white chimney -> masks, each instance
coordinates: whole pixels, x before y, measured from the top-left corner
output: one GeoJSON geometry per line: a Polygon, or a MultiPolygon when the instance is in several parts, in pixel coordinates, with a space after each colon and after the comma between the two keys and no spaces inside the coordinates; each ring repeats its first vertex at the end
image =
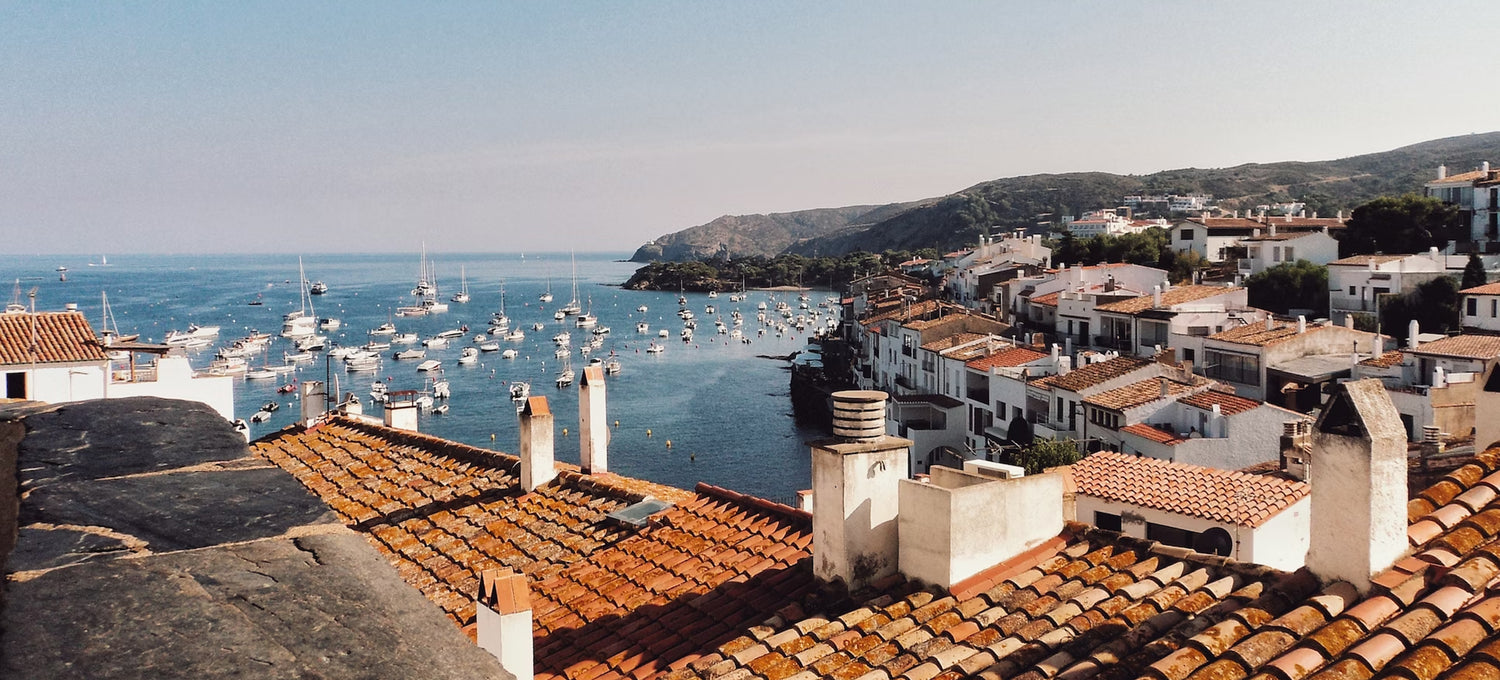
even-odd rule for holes
{"type": "Polygon", "coordinates": [[[1162,307],[1162,291],[1160,285],[1155,285],[1152,292],[1153,302],[1153,308],[1156,309],[1162,307]]]}
{"type": "Polygon", "coordinates": [[[1051,362],[1054,366],[1058,363],[1060,352],[1059,344],[1053,343],[1050,349],[1050,354],[1051,362]]]}
{"type": "Polygon", "coordinates": [[[1447,178],[1447,169],[1445,165],[1439,165],[1437,169],[1437,179],[1441,180],[1447,178]]]}
{"type": "Polygon", "coordinates": [[[1310,546],[1305,565],[1323,581],[1346,580],[1363,592],[1369,591],[1372,576],[1390,566],[1407,551],[1407,473],[1406,434],[1401,419],[1380,380],[1368,379],[1339,384],[1315,424],[1309,463],[1309,482],[1312,488],[1310,546]]]}
{"type": "Polygon", "coordinates": [[[1344,322],[1345,328],[1353,330],[1355,321],[1352,314],[1346,314],[1344,322]]]}
{"type": "Polygon", "coordinates": [[[886,393],[878,391],[843,391],[833,393],[833,438],[808,442],[812,453],[814,574],[825,581],[843,580],[851,591],[896,571],[899,563],[899,535],[897,518],[899,511],[898,483],[908,477],[910,440],[884,434],[886,393]]]}
{"type": "Polygon", "coordinates": [[[388,393],[384,410],[383,421],[386,427],[410,431],[418,431],[418,410],[416,402],[417,394],[415,390],[402,390],[388,393]]]}
{"type": "Polygon", "coordinates": [[[1276,236],[1276,226],[1273,222],[1268,225],[1268,235],[1272,237],[1276,236]]]}
{"type": "Polygon", "coordinates": [[[498,658],[502,668],[518,680],[532,680],[534,660],[532,612],[525,575],[508,570],[488,570],[481,573],[480,590],[476,598],[476,644],[498,658]]]}
{"type": "Polygon", "coordinates": [[[1265,320],[1265,330],[1270,331],[1274,329],[1274,320],[1272,316],[1268,315],[1265,320]]]}
{"type": "Polygon", "coordinates": [[[1420,329],[1419,322],[1414,319],[1409,322],[1408,329],[1407,349],[1416,349],[1418,345],[1418,337],[1420,329]]]}
{"type": "Polygon", "coordinates": [[[586,474],[607,472],[608,443],[609,433],[606,418],[606,402],[604,374],[602,366],[591,366],[584,369],[582,378],[579,383],[579,414],[580,466],[586,474]]]}
{"type": "Polygon", "coordinates": [[[1488,174],[1490,168],[1490,163],[1487,161],[1483,161],[1480,168],[1481,172],[1488,174]]]}
{"type": "Polygon", "coordinates": [[[1344,219],[1344,212],[1342,209],[1337,212],[1337,219],[1342,222],[1344,219]]]}
{"type": "Polygon", "coordinates": [[[1227,437],[1227,424],[1222,412],[1221,405],[1216,403],[1211,405],[1212,419],[1212,433],[1203,433],[1207,436],[1222,438],[1227,437]]]}
{"type": "Polygon", "coordinates": [[[1057,361],[1057,375],[1065,375],[1072,370],[1072,357],[1068,356],[1062,356],[1057,361]]]}
{"type": "Polygon", "coordinates": [[[1305,316],[1299,315],[1297,318],[1297,333],[1299,334],[1306,333],[1307,329],[1306,320],[1305,316]]]}
{"type": "Polygon", "coordinates": [[[899,569],[908,578],[949,588],[989,567],[1012,558],[1062,533],[1064,526],[1063,475],[1055,473],[999,479],[976,471],[964,471],[934,465],[926,482],[902,478],[899,484],[899,569]]]}
{"type": "Polygon", "coordinates": [[[327,412],[327,397],[326,384],[322,381],[309,381],[301,382],[300,389],[300,408],[301,424],[305,427],[309,427],[327,412]]]}
{"type": "Polygon", "coordinates": [[[1163,377],[1158,377],[1159,387],[1159,395],[1163,400],[1169,396],[1170,388],[1170,384],[1169,380],[1163,377]]]}
{"type": "Polygon", "coordinates": [[[519,415],[520,447],[520,483],[523,491],[528,493],[546,484],[556,477],[554,441],[554,419],[545,396],[535,396],[527,399],[519,415]]]}
{"type": "Polygon", "coordinates": [[[1432,381],[1432,387],[1437,388],[1441,388],[1446,386],[1446,370],[1441,366],[1434,367],[1434,373],[1432,381]]]}

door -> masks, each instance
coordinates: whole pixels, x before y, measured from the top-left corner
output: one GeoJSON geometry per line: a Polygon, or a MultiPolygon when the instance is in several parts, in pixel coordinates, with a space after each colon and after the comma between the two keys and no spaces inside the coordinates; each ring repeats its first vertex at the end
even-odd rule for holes
{"type": "Polygon", "coordinates": [[[23,399],[28,398],[26,374],[23,372],[6,373],[5,392],[6,398],[19,399],[23,399]]]}

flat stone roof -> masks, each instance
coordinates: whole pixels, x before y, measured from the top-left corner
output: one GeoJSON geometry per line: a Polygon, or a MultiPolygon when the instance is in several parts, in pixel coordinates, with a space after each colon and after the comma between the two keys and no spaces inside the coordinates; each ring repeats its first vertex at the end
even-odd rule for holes
{"type": "Polygon", "coordinates": [[[243,438],[214,411],[198,403],[149,397],[73,403],[38,412],[0,403],[0,421],[21,422],[27,430],[16,451],[22,493],[17,542],[5,565],[5,602],[0,614],[0,677],[93,678],[177,677],[336,678],[370,677],[431,678],[508,677],[490,654],[476,646],[419,592],[407,586],[395,569],[361,536],[343,526],[328,507],[284,471],[251,454],[243,438]]]}

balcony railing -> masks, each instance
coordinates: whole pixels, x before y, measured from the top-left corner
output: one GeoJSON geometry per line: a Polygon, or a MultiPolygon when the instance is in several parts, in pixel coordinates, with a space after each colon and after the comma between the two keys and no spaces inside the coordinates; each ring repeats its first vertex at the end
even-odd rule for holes
{"type": "Polygon", "coordinates": [[[1094,337],[1094,346],[1108,349],[1129,350],[1133,349],[1131,339],[1128,335],[1116,336],[1106,336],[1102,335],[1094,337]]]}

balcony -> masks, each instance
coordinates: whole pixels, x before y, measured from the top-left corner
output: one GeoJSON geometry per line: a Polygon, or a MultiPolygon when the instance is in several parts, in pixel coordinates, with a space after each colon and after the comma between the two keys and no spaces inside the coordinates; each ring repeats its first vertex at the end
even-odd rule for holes
{"type": "Polygon", "coordinates": [[[1095,336],[1093,346],[1108,349],[1133,351],[1133,347],[1131,339],[1129,335],[1114,336],[1095,336]]]}
{"type": "Polygon", "coordinates": [[[983,388],[971,388],[966,391],[966,396],[969,400],[983,403],[987,403],[989,399],[989,391],[987,386],[983,388]]]}
{"type": "Polygon", "coordinates": [[[895,379],[895,384],[899,387],[910,390],[916,388],[914,380],[904,375],[898,375],[895,379]]]}
{"type": "Polygon", "coordinates": [[[1254,260],[1250,258],[1238,258],[1237,263],[1237,269],[1238,273],[1247,275],[1253,272],[1254,268],[1253,266],[1254,260]]]}

